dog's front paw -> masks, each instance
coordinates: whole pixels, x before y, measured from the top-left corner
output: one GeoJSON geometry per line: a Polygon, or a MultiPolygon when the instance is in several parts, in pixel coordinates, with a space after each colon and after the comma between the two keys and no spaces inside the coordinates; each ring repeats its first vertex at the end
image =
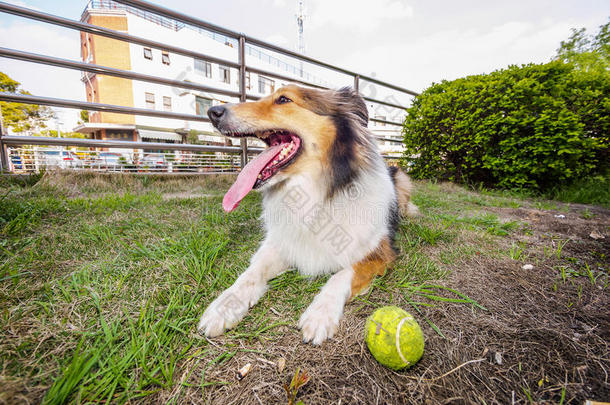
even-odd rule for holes
{"type": "Polygon", "coordinates": [[[303,342],[311,342],[315,345],[319,345],[327,339],[332,338],[337,329],[342,313],[342,306],[329,300],[315,300],[301,316],[299,322],[299,327],[303,334],[303,342]]]}
{"type": "Polygon", "coordinates": [[[230,290],[226,290],[215,300],[210,305],[201,317],[198,327],[199,332],[209,337],[215,337],[221,335],[227,329],[234,327],[244,316],[248,309],[248,304],[235,295],[230,290]]]}

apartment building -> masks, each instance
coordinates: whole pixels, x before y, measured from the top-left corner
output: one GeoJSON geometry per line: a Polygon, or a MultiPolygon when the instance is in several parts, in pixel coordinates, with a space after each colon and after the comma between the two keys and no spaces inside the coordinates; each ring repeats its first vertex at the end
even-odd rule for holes
{"type": "MultiPolygon", "coordinates": [[[[188,81],[216,88],[239,91],[239,71],[234,68],[165,51],[81,32],[81,49],[82,61],[172,79],[188,81]]],[[[167,44],[199,52],[218,58],[237,62],[237,40],[108,0],[91,0],[82,14],[81,21],[167,44]]],[[[158,84],[84,72],[82,77],[88,101],[205,116],[209,107],[226,102],[237,102],[236,98],[193,90],[173,88],[158,84]]],[[[199,141],[210,144],[229,144],[230,140],[219,135],[209,123],[102,112],[90,112],[89,122],[76,127],[76,131],[90,134],[92,139],[152,142],[183,143],[187,141],[187,134],[196,135],[199,141]]],[[[245,53],[248,66],[332,87],[333,85],[304,70],[260,49],[246,45],[245,53]]],[[[265,96],[286,83],[279,80],[248,72],[245,85],[249,95],[265,96]]],[[[373,129],[380,131],[379,137],[394,138],[399,136],[399,128],[394,129],[379,124],[373,129]]],[[[381,142],[382,150],[394,150],[396,145],[387,142],[381,142]]],[[[370,116],[385,119],[384,115],[375,111],[370,116]]],[[[257,144],[257,140],[248,140],[253,144],[257,144]]]]}

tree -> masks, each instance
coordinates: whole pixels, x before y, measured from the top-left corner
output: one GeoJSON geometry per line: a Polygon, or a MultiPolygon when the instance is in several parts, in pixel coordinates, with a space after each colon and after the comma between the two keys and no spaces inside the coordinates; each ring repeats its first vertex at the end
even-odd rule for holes
{"type": "MultiPolygon", "coordinates": [[[[88,139],[88,135],[83,133],[75,132],[60,132],[61,137],[64,138],[69,138],[88,139]]],[[[38,136],[51,137],[58,137],[58,135],[57,130],[47,129],[40,131],[40,134],[34,134],[38,136]]]]}
{"type": "Polygon", "coordinates": [[[87,110],[81,110],[80,113],[80,118],[79,123],[81,124],[90,122],[89,121],[89,111],[87,110]]]}
{"type": "Polygon", "coordinates": [[[600,73],[610,73],[610,18],[607,23],[600,26],[597,34],[593,35],[588,35],[585,28],[578,29],[572,29],[572,35],[565,41],[561,41],[560,46],[557,50],[556,59],[568,63],[572,63],[577,69],[588,72],[596,71],[600,73]]]}
{"type": "MultiPolygon", "coordinates": [[[[3,116],[4,124],[15,132],[19,132],[31,130],[35,130],[46,127],[46,121],[52,117],[53,113],[50,108],[43,106],[28,104],[9,102],[0,102],[0,107],[3,116]]],[[[0,91],[13,93],[26,94],[31,94],[20,88],[20,83],[12,79],[7,75],[0,71],[0,91]]]]}

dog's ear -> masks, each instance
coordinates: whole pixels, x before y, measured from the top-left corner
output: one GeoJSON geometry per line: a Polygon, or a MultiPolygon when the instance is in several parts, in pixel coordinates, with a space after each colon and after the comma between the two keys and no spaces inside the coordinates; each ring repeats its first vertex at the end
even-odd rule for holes
{"type": "Polygon", "coordinates": [[[344,87],[338,90],[338,95],[343,103],[346,104],[350,111],[356,115],[359,119],[359,121],[364,127],[368,127],[369,116],[367,107],[364,100],[357,91],[349,87],[344,87]]]}
{"type": "Polygon", "coordinates": [[[357,174],[359,165],[357,149],[362,143],[361,135],[359,126],[367,127],[368,119],[368,112],[363,99],[355,91],[350,88],[343,88],[337,91],[336,96],[338,98],[337,109],[332,116],[336,131],[336,136],[330,151],[329,161],[330,161],[331,180],[329,192],[329,198],[351,183],[355,178],[357,174]]]}

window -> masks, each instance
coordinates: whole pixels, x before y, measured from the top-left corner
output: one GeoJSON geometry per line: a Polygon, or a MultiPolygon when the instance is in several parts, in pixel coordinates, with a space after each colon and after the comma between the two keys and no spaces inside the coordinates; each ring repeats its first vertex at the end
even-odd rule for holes
{"type": "Polygon", "coordinates": [[[219,66],[220,80],[224,83],[230,83],[230,68],[225,66],[219,66]]]}
{"type": "MultiPolygon", "coordinates": [[[[374,118],[380,120],[386,120],[386,117],[384,116],[379,115],[375,115],[374,118]]],[[[385,126],[386,124],[382,122],[375,122],[375,125],[378,126],[385,126]]]]}
{"type": "Polygon", "coordinates": [[[265,94],[274,92],[275,87],[275,81],[262,76],[259,76],[259,84],[258,89],[259,93],[265,94]]]}
{"type": "Polygon", "coordinates": [[[210,78],[212,77],[212,70],[211,65],[210,63],[200,59],[195,59],[194,62],[194,67],[196,72],[204,75],[205,77],[210,78]]]}
{"type": "Polygon", "coordinates": [[[120,140],[123,141],[132,141],[133,139],[132,135],[130,132],[126,132],[119,130],[113,130],[107,129],[106,132],[106,139],[120,140]]]}
{"type": "Polygon", "coordinates": [[[162,63],[166,65],[170,65],[170,61],[169,52],[165,51],[162,51],[162,63]]]}
{"type": "Polygon", "coordinates": [[[212,106],[212,99],[200,97],[196,96],[196,115],[205,117],[207,114],[208,109],[212,106]]]}
{"type": "Polygon", "coordinates": [[[151,60],[153,59],[152,55],[152,51],[151,48],[144,48],[143,53],[145,59],[151,60]]]}
{"type": "Polygon", "coordinates": [[[146,92],[145,95],[145,100],[146,108],[149,109],[155,109],[155,98],[154,93],[150,93],[146,92]]]}
{"type": "Polygon", "coordinates": [[[88,37],[87,42],[88,45],[87,50],[87,62],[90,63],[93,61],[93,47],[91,37],[88,37]]]}
{"type": "Polygon", "coordinates": [[[163,96],[163,105],[164,111],[172,111],[172,104],[171,97],[167,96],[163,96]]]}
{"type": "Polygon", "coordinates": [[[91,40],[87,33],[86,35],[83,39],[82,44],[83,47],[82,52],[82,57],[83,61],[89,63],[93,62],[93,48],[91,40]]]}

